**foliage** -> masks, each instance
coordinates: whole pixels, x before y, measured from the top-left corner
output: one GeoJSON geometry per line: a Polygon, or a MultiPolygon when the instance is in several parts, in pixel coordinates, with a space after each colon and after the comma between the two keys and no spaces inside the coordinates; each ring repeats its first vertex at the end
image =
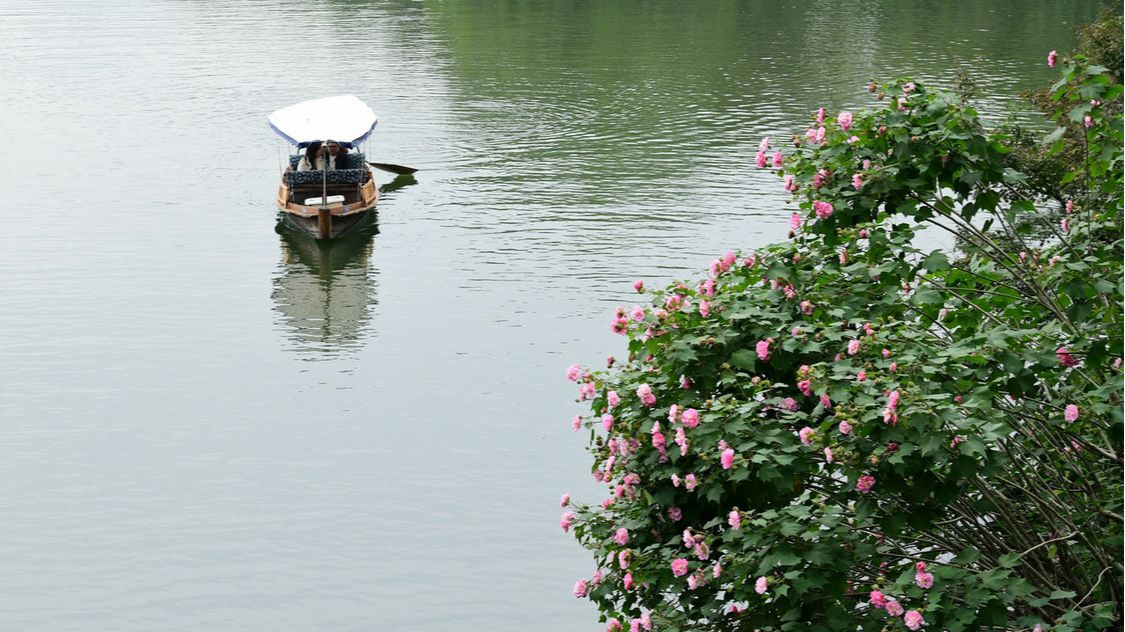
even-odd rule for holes
{"type": "MultiPolygon", "coordinates": [[[[1038,133],[1018,124],[1007,125],[1003,131],[1009,135],[1007,143],[1013,150],[1007,155],[1006,164],[1026,174],[1028,179],[1015,185],[1022,195],[1054,199],[1060,204],[1066,197],[1081,195],[1085,185],[1083,173],[1076,173],[1072,179],[1064,179],[1070,164],[1085,160],[1087,136],[1082,121],[1079,117],[1072,121],[1059,121],[1065,130],[1060,138],[1062,146],[1046,147],[1040,142],[1038,133]]],[[[1079,46],[1075,52],[1063,56],[1063,60],[1078,55],[1088,59],[1091,64],[1106,68],[1105,74],[1111,83],[1122,84],[1123,20],[1119,8],[1104,10],[1095,22],[1078,28],[1079,46]]],[[[1046,87],[1024,95],[1045,115],[1053,117],[1058,107],[1052,89],[1046,87]]],[[[1116,98],[1106,98],[1098,106],[1104,117],[1122,113],[1122,99],[1119,94],[1116,98]]]]}
{"type": "MultiPolygon", "coordinates": [[[[870,88],[884,108],[818,120],[784,155],[763,144],[758,166],[773,161],[800,210],[791,220],[791,240],[756,253],[715,260],[706,279],[653,291],[651,306],[617,310],[613,328],[629,338],[629,359],[602,371],[570,367],[592,414],[575,418],[575,428],[589,428],[595,478],[609,485],[610,498],[591,506],[564,499],[563,526],[595,555],[600,571],[574,588],[597,605],[610,630],[626,627],[667,630],[970,630],[1039,629],[1057,631],[1106,629],[1122,623],[1122,399],[1122,136],[1122,117],[1091,104],[1119,99],[1122,88],[1080,54],[1062,61],[1062,79],[1050,90],[1057,124],[1081,123],[1087,159],[1064,164],[1060,178],[1085,181],[1081,198],[1055,201],[1020,191],[1027,176],[1005,164],[1010,136],[985,132],[973,108],[954,97],[904,80],[870,88]],[[917,232],[930,225],[962,237],[963,257],[917,248],[917,232]],[[1054,205],[1046,243],[1024,243],[1021,217],[1045,221],[1054,205]],[[993,227],[1009,236],[1002,244],[990,236],[993,227]]],[[[1051,151],[1061,150],[1059,131],[1045,139],[1051,151]]]]}

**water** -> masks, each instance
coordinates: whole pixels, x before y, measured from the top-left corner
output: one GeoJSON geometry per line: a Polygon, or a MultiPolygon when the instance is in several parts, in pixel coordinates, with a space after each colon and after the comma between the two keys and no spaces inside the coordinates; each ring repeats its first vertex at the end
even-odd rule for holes
{"type": "Polygon", "coordinates": [[[0,244],[0,623],[18,630],[450,630],[597,629],[594,610],[569,595],[574,579],[590,575],[594,562],[557,528],[561,491],[597,499],[581,440],[568,430],[574,392],[562,375],[572,361],[595,363],[624,346],[609,330],[611,307],[630,303],[634,278],[660,283],[693,275],[727,248],[752,248],[783,237],[789,212],[777,179],[749,167],[761,136],[787,137],[816,109],[863,106],[868,79],[906,74],[950,86],[958,64],[976,76],[996,121],[1017,103],[1016,93],[1050,80],[1045,53],[1074,45],[1071,26],[1094,16],[1096,2],[870,2],[850,7],[833,2],[369,2],[270,0],[241,2],[9,0],[0,6],[1,117],[7,149],[0,187],[5,226],[0,244]],[[385,193],[376,222],[328,251],[276,228],[273,200],[282,153],[264,116],[300,99],[354,92],[382,116],[369,157],[421,167],[416,183],[385,193]]]}

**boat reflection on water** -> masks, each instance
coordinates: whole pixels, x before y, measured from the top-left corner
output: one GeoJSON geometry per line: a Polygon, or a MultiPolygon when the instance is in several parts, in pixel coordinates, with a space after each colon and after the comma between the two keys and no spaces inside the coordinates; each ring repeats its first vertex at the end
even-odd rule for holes
{"type": "Polygon", "coordinates": [[[275,280],[272,297],[281,321],[297,350],[318,355],[331,355],[358,346],[362,338],[364,328],[376,303],[376,284],[369,264],[373,250],[373,240],[378,231],[376,213],[372,211],[348,235],[329,241],[319,241],[280,221],[277,230],[281,237],[282,264],[275,280]]]}
{"type": "MultiPolygon", "coordinates": [[[[272,294],[275,308],[297,351],[306,352],[313,358],[333,356],[359,346],[365,335],[365,329],[377,300],[376,293],[377,284],[370,264],[374,246],[373,241],[378,232],[377,210],[372,210],[347,234],[329,241],[317,240],[281,220],[276,229],[280,236],[282,260],[272,294]]],[[[414,183],[414,176],[399,176],[379,189],[381,196],[414,183]]]]}

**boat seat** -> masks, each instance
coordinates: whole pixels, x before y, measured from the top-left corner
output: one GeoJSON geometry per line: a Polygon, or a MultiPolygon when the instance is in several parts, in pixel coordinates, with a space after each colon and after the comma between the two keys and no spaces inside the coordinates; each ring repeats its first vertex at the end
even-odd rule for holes
{"type": "Polygon", "coordinates": [[[289,187],[305,184],[318,184],[325,180],[331,184],[363,184],[367,173],[365,169],[343,169],[327,171],[327,177],[321,170],[305,171],[289,171],[284,174],[286,183],[289,187]]]}

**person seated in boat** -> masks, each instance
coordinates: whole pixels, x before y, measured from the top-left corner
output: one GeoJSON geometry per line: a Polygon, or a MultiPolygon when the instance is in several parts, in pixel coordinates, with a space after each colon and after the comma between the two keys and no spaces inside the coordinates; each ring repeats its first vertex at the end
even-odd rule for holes
{"type": "Polygon", "coordinates": [[[347,150],[334,141],[323,143],[316,141],[307,146],[305,154],[298,164],[297,171],[322,170],[320,169],[335,170],[346,163],[347,150]]]}

